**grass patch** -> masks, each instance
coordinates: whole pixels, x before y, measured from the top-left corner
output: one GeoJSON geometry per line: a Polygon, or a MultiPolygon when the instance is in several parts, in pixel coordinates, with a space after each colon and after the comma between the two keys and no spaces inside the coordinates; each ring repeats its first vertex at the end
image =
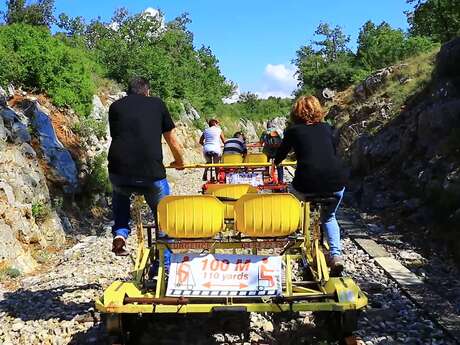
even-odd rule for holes
{"type": "Polygon", "coordinates": [[[12,267],[8,266],[6,267],[0,268],[0,278],[8,278],[13,279],[17,278],[21,276],[21,272],[19,269],[12,267]]]}
{"type": "Polygon", "coordinates": [[[436,56],[439,51],[439,47],[437,47],[431,51],[411,58],[403,62],[402,66],[391,78],[383,89],[383,93],[378,96],[392,99],[392,104],[391,118],[399,114],[407,100],[409,99],[427,86],[431,79],[432,74],[435,67],[435,62],[436,56]]]}
{"type": "Polygon", "coordinates": [[[32,215],[35,219],[35,221],[40,223],[43,222],[50,216],[51,212],[51,207],[47,204],[41,201],[37,201],[32,204],[32,215]]]}

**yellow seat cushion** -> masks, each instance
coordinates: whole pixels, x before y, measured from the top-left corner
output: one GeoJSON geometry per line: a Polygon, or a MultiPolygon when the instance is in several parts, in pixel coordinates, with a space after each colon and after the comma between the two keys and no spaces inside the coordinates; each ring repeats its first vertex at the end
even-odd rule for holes
{"type": "Polygon", "coordinates": [[[222,163],[227,164],[238,164],[243,163],[243,156],[240,154],[228,154],[228,153],[222,155],[222,163]]]}
{"type": "Polygon", "coordinates": [[[221,200],[225,206],[225,219],[234,219],[234,205],[236,201],[244,195],[248,193],[256,193],[258,192],[257,188],[247,184],[210,184],[205,191],[205,194],[210,194],[218,198],[224,198],[235,199],[233,200],[221,200]]]}
{"type": "Polygon", "coordinates": [[[263,153],[251,153],[247,155],[246,156],[244,162],[247,163],[267,163],[268,161],[268,157],[263,153]]]}
{"type": "Polygon", "coordinates": [[[162,199],[158,206],[158,217],[160,229],[169,236],[175,238],[203,238],[212,237],[224,229],[224,213],[225,209],[223,203],[213,196],[209,195],[193,195],[191,196],[168,196],[162,199]]]}
{"type": "Polygon", "coordinates": [[[301,204],[296,197],[291,194],[280,194],[246,194],[237,201],[234,207],[236,228],[240,232],[251,237],[284,237],[296,231],[301,225],[302,213],[301,204]]]}

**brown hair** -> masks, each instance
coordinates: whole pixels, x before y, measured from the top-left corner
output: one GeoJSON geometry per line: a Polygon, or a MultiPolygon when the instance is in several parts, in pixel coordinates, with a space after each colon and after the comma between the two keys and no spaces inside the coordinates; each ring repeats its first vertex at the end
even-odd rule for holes
{"type": "Polygon", "coordinates": [[[325,118],[325,113],[319,101],[316,97],[312,96],[301,96],[295,103],[292,109],[291,114],[291,118],[294,123],[314,124],[320,122],[325,118]]]}
{"type": "Polygon", "coordinates": [[[211,119],[207,121],[209,122],[208,123],[209,127],[215,126],[215,125],[219,124],[219,121],[215,119],[211,119]]]}

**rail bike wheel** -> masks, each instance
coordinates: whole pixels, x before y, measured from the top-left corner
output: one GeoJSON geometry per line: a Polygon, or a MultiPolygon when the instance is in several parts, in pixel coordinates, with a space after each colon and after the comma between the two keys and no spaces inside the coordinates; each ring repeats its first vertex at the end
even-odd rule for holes
{"type": "Polygon", "coordinates": [[[314,314],[315,324],[327,333],[328,338],[332,340],[341,340],[352,335],[355,330],[356,332],[358,324],[359,311],[355,310],[350,310],[343,312],[315,312],[314,314]]]}
{"type": "Polygon", "coordinates": [[[120,314],[104,314],[103,319],[107,335],[107,345],[127,345],[129,341],[130,335],[131,326],[130,321],[130,315],[120,314]]]}

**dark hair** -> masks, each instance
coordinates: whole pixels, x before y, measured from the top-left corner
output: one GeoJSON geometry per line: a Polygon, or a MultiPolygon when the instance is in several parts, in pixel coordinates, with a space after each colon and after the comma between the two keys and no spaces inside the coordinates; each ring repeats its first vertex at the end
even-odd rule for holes
{"type": "Polygon", "coordinates": [[[140,77],[135,77],[130,81],[128,89],[128,94],[137,94],[142,95],[146,94],[149,90],[150,89],[150,85],[148,81],[144,78],[140,77]]]}
{"type": "Polygon", "coordinates": [[[208,123],[209,127],[211,127],[218,124],[219,122],[219,121],[215,119],[211,119],[207,121],[209,122],[208,123]]]}
{"type": "Polygon", "coordinates": [[[234,132],[233,138],[237,138],[241,136],[241,138],[242,136],[244,140],[245,138],[244,134],[240,131],[239,131],[235,133],[234,132]]]}

